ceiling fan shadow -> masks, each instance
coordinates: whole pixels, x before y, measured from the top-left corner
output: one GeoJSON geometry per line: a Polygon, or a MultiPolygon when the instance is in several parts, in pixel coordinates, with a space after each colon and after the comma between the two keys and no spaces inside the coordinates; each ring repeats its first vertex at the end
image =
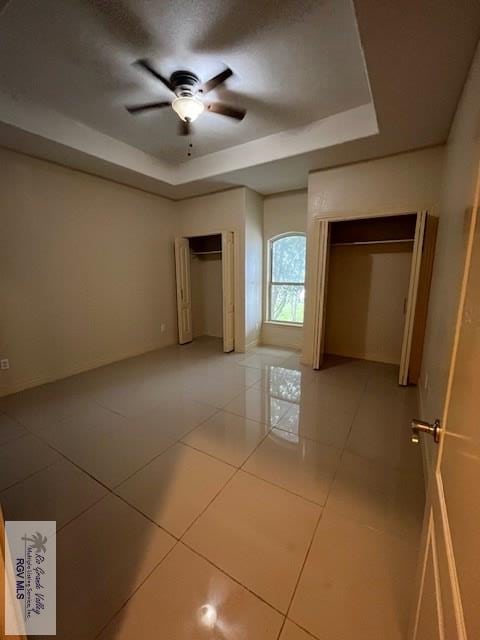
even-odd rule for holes
{"type": "Polygon", "coordinates": [[[119,45],[144,51],[149,51],[154,49],[158,52],[159,47],[152,34],[145,26],[144,21],[132,10],[132,4],[122,0],[75,0],[83,7],[87,7],[96,18],[108,35],[117,41],[119,45]]]}
{"type": "Polygon", "coordinates": [[[289,105],[277,103],[267,98],[263,99],[254,96],[226,90],[222,90],[220,101],[231,104],[235,106],[240,105],[248,112],[254,115],[260,119],[264,119],[272,123],[283,126],[287,124],[295,114],[295,110],[293,105],[289,105]]]}
{"type": "Polygon", "coordinates": [[[241,45],[248,41],[259,37],[262,33],[270,30],[282,22],[287,25],[295,21],[306,18],[312,7],[316,7],[325,0],[280,0],[264,0],[260,2],[253,3],[242,0],[230,0],[222,3],[222,9],[217,16],[212,16],[212,26],[190,44],[192,51],[215,52],[241,45]]]}

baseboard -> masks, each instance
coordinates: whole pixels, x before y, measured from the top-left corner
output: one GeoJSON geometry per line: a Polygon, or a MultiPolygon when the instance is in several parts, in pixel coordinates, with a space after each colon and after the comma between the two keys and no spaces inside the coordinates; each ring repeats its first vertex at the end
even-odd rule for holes
{"type": "Polygon", "coordinates": [[[245,345],[245,352],[247,352],[251,349],[259,345],[259,340],[260,339],[256,338],[245,345]]]}
{"type": "Polygon", "coordinates": [[[347,358],[363,360],[385,364],[389,364],[399,366],[400,362],[392,359],[385,359],[381,354],[375,353],[343,353],[326,350],[325,353],[329,355],[333,355],[342,357],[347,358]]]}
{"type": "Polygon", "coordinates": [[[138,356],[170,346],[177,342],[173,341],[166,344],[158,345],[151,345],[139,351],[137,350],[125,353],[120,356],[113,357],[111,356],[100,358],[84,363],[79,364],[68,368],[62,372],[53,373],[47,376],[39,375],[23,380],[9,387],[0,387],[0,398],[35,387],[50,383],[92,370],[117,362],[138,356]]]}
{"type": "Polygon", "coordinates": [[[297,351],[297,352],[301,350],[302,345],[297,343],[290,343],[285,341],[263,340],[263,339],[258,343],[264,346],[270,346],[282,348],[289,349],[297,351]]]}

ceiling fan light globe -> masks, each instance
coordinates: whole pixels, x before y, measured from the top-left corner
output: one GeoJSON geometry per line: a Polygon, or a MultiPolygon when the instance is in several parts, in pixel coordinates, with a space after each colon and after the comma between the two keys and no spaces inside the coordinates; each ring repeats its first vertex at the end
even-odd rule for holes
{"type": "Polygon", "coordinates": [[[194,122],[200,114],[204,111],[204,106],[201,101],[193,96],[182,96],[175,98],[171,106],[183,122],[194,122]]]}

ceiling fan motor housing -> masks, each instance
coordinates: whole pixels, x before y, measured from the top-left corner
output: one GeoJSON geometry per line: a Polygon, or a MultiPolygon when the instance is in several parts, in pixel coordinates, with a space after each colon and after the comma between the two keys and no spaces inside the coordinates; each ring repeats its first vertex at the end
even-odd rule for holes
{"type": "Polygon", "coordinates": [[[200,82],[198,76],[192,72],[183,70],[173,72],[170,78],[170,82],[174,89],[174,94],[178,97],[195,95],[196,89],[200,82]]]}

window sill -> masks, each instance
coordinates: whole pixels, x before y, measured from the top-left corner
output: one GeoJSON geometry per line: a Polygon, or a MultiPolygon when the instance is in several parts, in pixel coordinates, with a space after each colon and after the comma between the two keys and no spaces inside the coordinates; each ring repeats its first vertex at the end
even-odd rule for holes
{"type": "Polygon", "coordinates": [[[267,320],[262,323],[265,325],[279,326],[286,327],[297,328],[302,329],[304,325],[302,324],[304,323],[293,323],[267,320]]]}

